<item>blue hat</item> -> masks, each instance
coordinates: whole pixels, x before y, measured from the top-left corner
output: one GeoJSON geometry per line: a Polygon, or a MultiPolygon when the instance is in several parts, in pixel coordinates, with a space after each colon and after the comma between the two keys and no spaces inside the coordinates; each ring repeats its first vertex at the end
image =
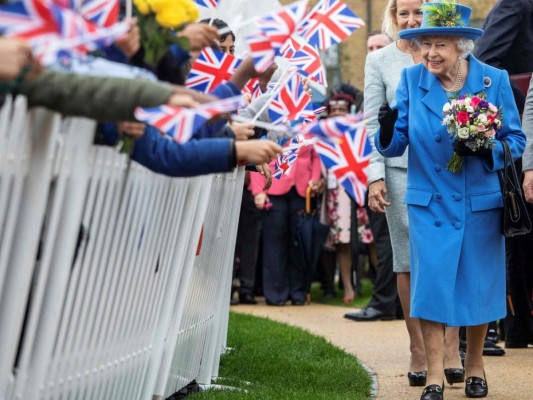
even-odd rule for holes
{"type": "Polygon", "coordinates": [[[418,28],[406,29],[399,32],[400,38],[411,40],[416,37],[425,36],[455,36],[475,40],[482,36],[484,30],[468,27],[472,10],[470,7],[443,0],[442,2],[433,2],[422,4],[423,16],[422,25],[418,28]]]}

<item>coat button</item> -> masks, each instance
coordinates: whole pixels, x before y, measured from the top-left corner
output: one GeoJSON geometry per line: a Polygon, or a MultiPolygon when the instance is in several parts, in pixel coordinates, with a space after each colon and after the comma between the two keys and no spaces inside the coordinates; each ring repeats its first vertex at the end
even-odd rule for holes
{"type": "Polygon", "coordinates": [[[436,135],[435,134],[434,139],[437,143],[441,142],[441,138],[442,139],[440,135],[436,135]]]}
{"type": "Polygon", "coordinates": [[[442,224],[443,223],[439,220],[435,220],[434,224],[435,224],[436,227],[440,227],[442,224]]]}
{"type": "Polygon", "coordinates": [[[457,230],[460,230],[462,227],[462,223],[458,222],[456,222],[455,221],[454,226],[457,230]]]}
{"type": "Polygon", "coordinates": [[[435,193],[435,196],[436,200],[442,200],[443,197],[442,194],[438,193],[435,193]]]}
{"type": "Polygon", "coordinates": [[[457,193],[454,193],[452,196],[453,199],[457,201],[463,200],[462,199],[462,195],[457,193]]]}
{"type": "Polygon", "coordinates": [[[434,170],[437,172],[440,172],[441,170],[441,166],[439,164],[435,164],[434,166],[434,170]]]}

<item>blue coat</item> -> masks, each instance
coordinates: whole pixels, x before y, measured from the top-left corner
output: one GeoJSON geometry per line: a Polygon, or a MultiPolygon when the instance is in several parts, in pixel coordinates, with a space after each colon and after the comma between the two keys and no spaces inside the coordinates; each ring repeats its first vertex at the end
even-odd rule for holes
{"type": "MultiPolygon", "coordinates": [[[[444,105],[448,100],[439,80],[421,64],[404,70],[396,94],[396,107],[399,113],[392,141],[387,148],[382,148],[379,141],[380,131],[375,136],[376,148],[386,157],[401,157],[409,144],[407,192],[404,201],[408,208],[411,267],[411,316],[455,326],[483,324],[504,317],[506,313],[505,242],[501,230],[502,209],[503,205],[497,171],[503,167],[503,148],[497,140],[492,152],[493,165],[476,156],[466,157],[460,173],[451,173],[445,168],[452,155],[452,140],[442,123],[444,105]]],[[[526,145],[507,72],[485,65],[470,55],[468,78],[460,94],[487,93],[487,101],[503,108],[503,125],[497,137],[508,142],[514,158],[520,157],[526,145]]]]}

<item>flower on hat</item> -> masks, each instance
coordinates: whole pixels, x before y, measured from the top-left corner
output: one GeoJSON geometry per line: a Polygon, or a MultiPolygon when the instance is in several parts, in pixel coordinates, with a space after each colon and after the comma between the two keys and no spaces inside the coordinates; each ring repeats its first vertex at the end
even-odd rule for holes
{"type": "Polygon", "coordinates": [[[460,14],[456,8],[455,0],[451,2],[445,1],[447,0],[442,0],[442,3],[436,3],[426,4],[424,7],[427,13],[426,25],[429,27],[459,27],[464,25],[460,14]]]}

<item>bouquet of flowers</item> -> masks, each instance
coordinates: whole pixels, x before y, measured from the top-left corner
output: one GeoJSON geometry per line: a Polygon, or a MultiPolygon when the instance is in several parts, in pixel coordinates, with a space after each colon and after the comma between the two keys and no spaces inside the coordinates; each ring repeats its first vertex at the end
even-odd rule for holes
{"type": "MultiPolygon", "coordinates": [[[[491,140],[495,138],[496,132],[502,125],[502,111],[501,109],[486,101],[486,94],[482,92],[476,95],[461,95],[456,99],[454,99],[444,105],[443,109],[444,117],[442,124],[446,126],[449,134],[456,140],[464,141],[466,146],[474,152],[481,148],[491,148],[492,144],[491,140]]],[[[447,169],[455,174],[460,171],[463,163],[463,157],[454,152],[450,160],[447,165],[447,169]]]]}
{"type": "Polygon", "coordinates": [[[176,44],[188,51],[189,44],[186,38],[180,38],[175,34],[185,26],[184,25],[196,21],[199,16],[199,12],[195,4],[192,0],[134,0],[134,2],[141,32],[141,41],[145,55],[144,60],[148,65],[155,67],[168,50],[171,44],[176,44]]]}

